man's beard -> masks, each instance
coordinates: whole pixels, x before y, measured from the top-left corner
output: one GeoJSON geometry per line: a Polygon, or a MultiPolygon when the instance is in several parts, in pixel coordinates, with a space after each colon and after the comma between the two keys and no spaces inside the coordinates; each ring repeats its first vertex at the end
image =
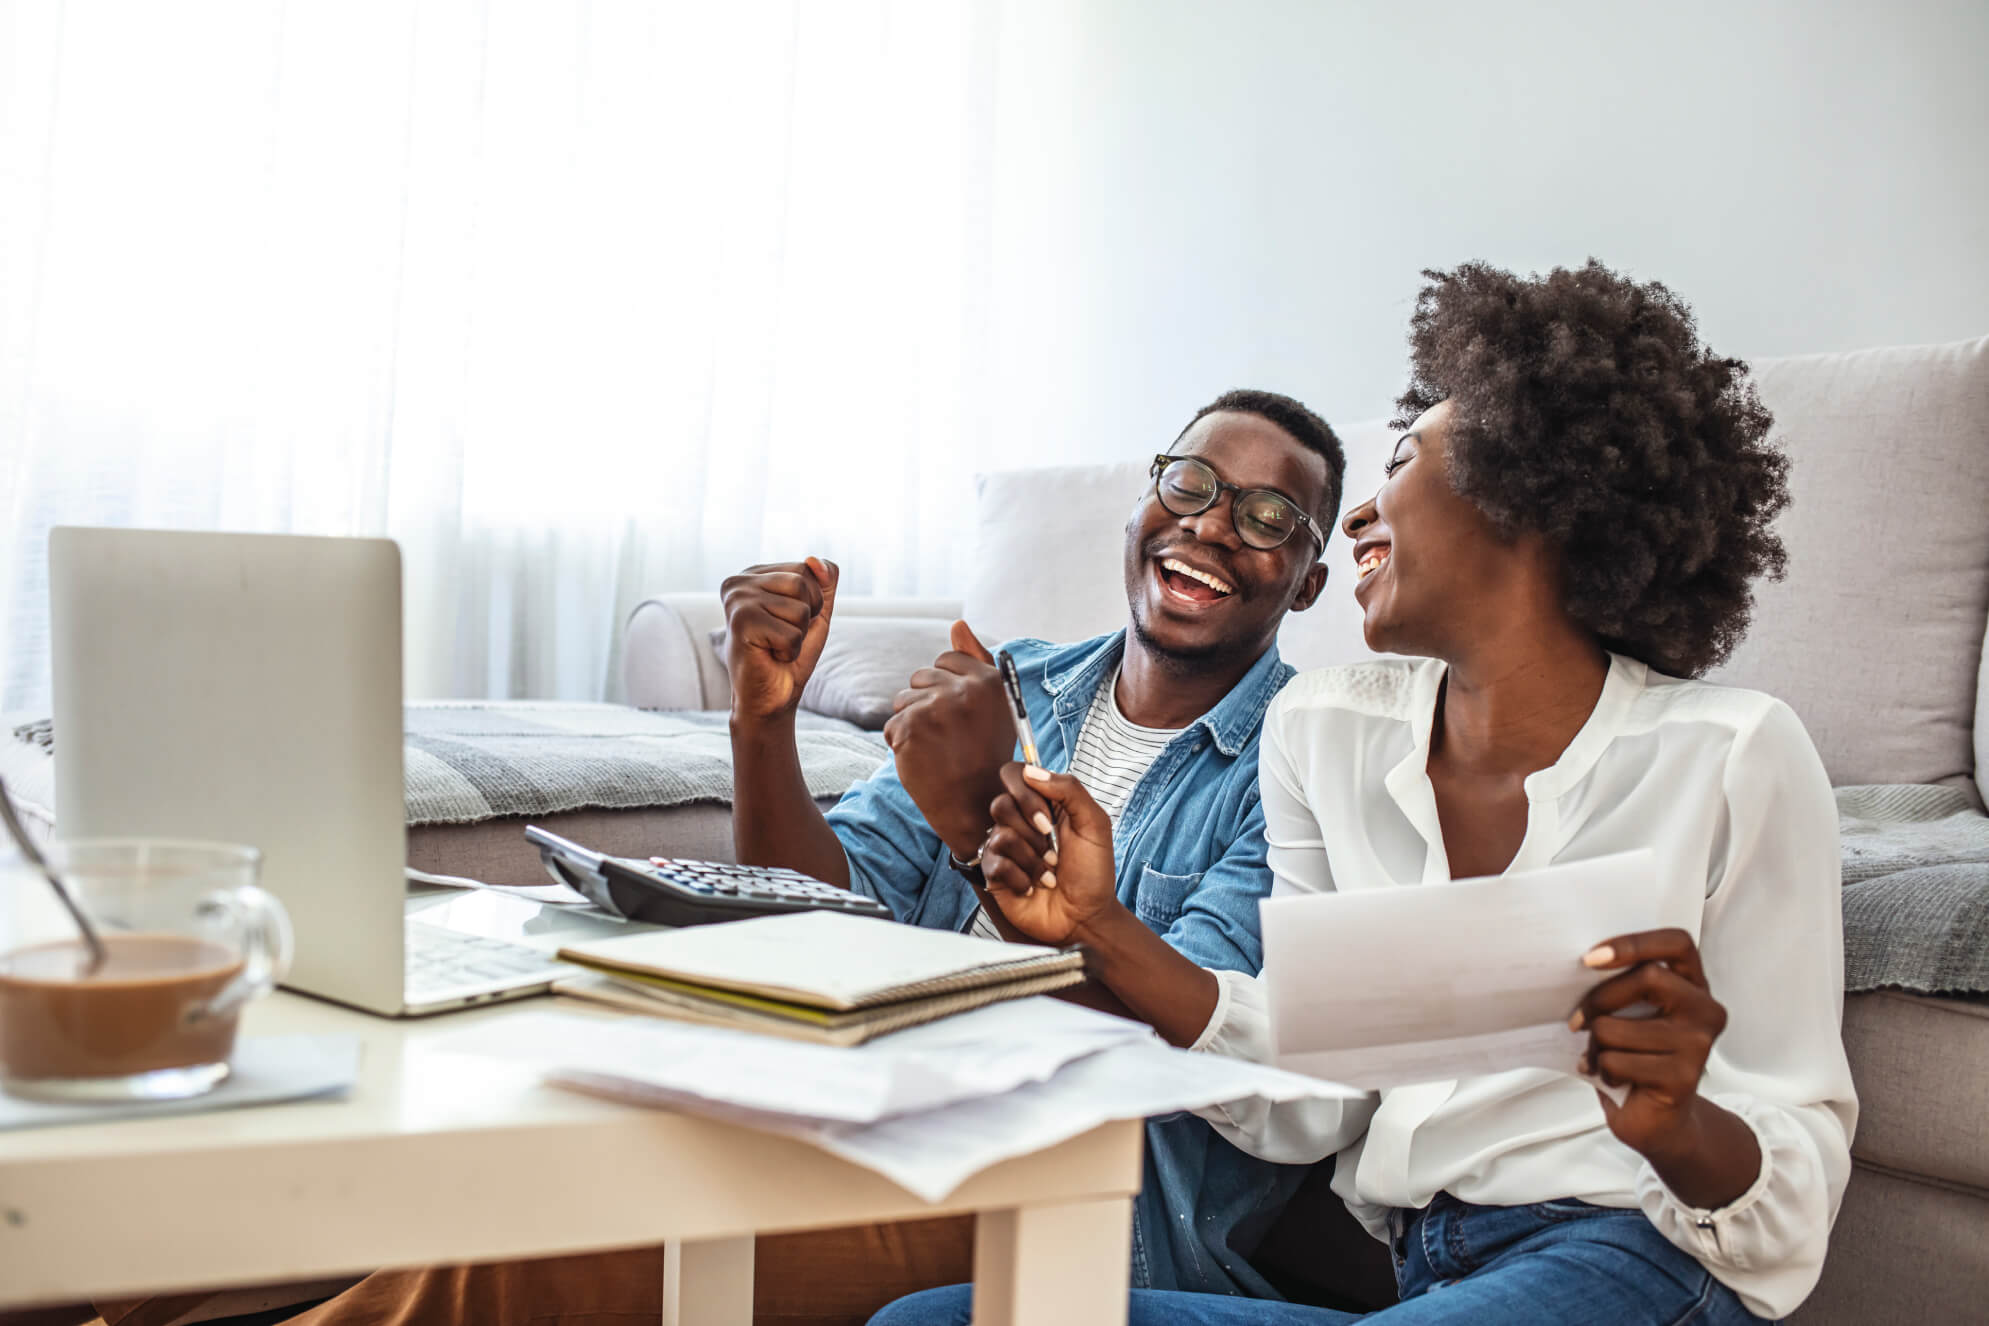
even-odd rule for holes
{"type": "Polygon", "coordinates": [[[1146,649],[1149,655],[1165,670],[1176,675],[1189,676],[1207,671],[1242,654],[1249,647],[1239,642],[1223,640],[1186,649],[1168,645],[1156,638],[1148,629],[1142,613],[1136,610],[1131,615],[1131,632],[1146,649]]]}

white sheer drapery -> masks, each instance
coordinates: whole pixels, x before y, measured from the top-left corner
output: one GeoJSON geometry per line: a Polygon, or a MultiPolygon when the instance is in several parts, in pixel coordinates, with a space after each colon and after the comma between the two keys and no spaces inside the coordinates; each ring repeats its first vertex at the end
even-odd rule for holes
{"type": "Polygon", "coordinates": [[[619,620],[648,592],[701,587],[754,560],[819,552],[839,559],[854,592],[945,593],[964,572],[959,518],[976,449],[998,6],[938,0],[529,3],[525,0],[146,2],[0,0],[0,557],[0,709],[47,704],[45,530],[57,522],[393,535],[405,551],[409,694],[590,697],[609,695],[619,620]]]}

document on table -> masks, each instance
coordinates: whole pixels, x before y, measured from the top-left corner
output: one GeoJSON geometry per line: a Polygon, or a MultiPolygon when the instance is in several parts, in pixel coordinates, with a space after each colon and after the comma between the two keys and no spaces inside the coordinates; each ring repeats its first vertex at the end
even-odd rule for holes
{"type": "Polygon", "coordinates": [[[1303,1098],[1352,1099],[1365,1094],[1355,1089],[1241,1060],[1175,1049],[1149,1037],[1121,1042],[1066,1064],[1049,1078],[997,1094],[961,1100],[943,1107],[860,1125],[724,1107],[709,1100],[658,1090],[639,1091],[584,1075],[554,1074],[551,1080],[576,1089],[634,1103],[680,1109],[797,1138],[881,1174],[927,1201],[941,1201],[968,1178],[1002,1161],[1054,1146],[1109,1121],[1153,1117],[1256,1097],[1281,1102],[1303,1098]]]}
{"type": "Polygon", "coordinates": [[[848,1047],[804,1043],[754,1033],[634,1016],[612,1018],[560,1011],[523,1013],[438,1040],[436,1049],[530,1063],[555,1080],[585,1084],[590,1091],[642,1100],[702,1101],[731,1110],[860,1125],[1000,1093],[1049,1078],[1066,1064],[1112,1046],[1154,1039],[1146,1025],[1042,996],[995,1004],[848,1047]]]}
{"type": "Polygon", "coordinates": [[[1652,850],[1640,850],[1514,874],[1446,883],[1271,897],[1260,903],[1265,955],[1263,977],[1279,1067],[1370,1089],[1534,1067],[1574,1073],[1587,1038],[1565,1024],[1583,995],[1608,975],[1582,966],[1581,955],[1611,936],[1673,926],[1697,934],[1703,898],[1681,875],[1676,897],[1662,894],[1652,850]]]}
{"type": "Polygon", "coordinates": [[[940,1200],[969,1177],[1001,1161],[1052,1146],[1106,1122],[1195,1109],[1257,1096],[1275,1100],[1358,1097],[1359,1091],[1262,1065],[1167,1047],[1145,1025],[1038,996],[994,1005],[846,1048],[808,1044],[749,1033],[630,1017],[553,1012],[522,1013],[441,1039],[436,1049],[532,1064],[552,1083],[629,1103],[672,1108],[798,1138],[886,1176],[925,1200],[940,1200]]]}

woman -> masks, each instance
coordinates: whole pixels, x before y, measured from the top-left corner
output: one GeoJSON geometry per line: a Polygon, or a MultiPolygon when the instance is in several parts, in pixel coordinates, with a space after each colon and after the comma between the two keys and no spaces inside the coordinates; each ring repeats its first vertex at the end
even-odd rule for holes
{"type": "MultiPolygon", "coordinates": [[[[1295,1163],[1339,1153],[1334,1186],[1371,1232],[1392,1245],[1402,1302],[1372,1316],[1384,1322],[1748,1322],[1790,1313],[1814,1286],[1847,1175],[1856,1104],[1839,1036],[1842,964],[1835,809],[1822,766],[1793,712],[1765,695],[1695,681],[1743,636],[1756,577],[1780,574],[1784,552],[1768,525],[1786,502],[1785,461],[1764,443],[1770,421],[1737,363],[1702,349],[1689,311],[1662,285],[1632,283],[1595,264],[1530,280],[1475,264],[1429,276],[1412,322],[1412,382],[1399,403],[1407,425],[1375,496],[1348,514],[1368,645],[1408,657],[1302,675],[1282,692],[1265,718],[1260,776],[1272,866],[1281,892],[1411,886],[1654,847],[1661,876],[1704,893],[1698,928],[1603,937],[1582,959],[1602,977],[1570,1019],[1589,1039],[1582,1064],[1386,1090],[1362,1102],[1244,1103],[1207,1112],[1222,1133],[1253,1154],[1295,1163]]],[[[1085,942],[1107,967],[1124,963],[1129,940],[1110,890],[1110,830],[1078,784],[1011,765],[982,863],[1010,921],[1041,940],[1085,942]],[[1052,872],[1035,815],[1065,817],[1052,872]]],[[[1177,1045],[1255,1058],[1269,1056],[1267,1014],[1257,980],[1176,964],[1126,1001],[1177,1045]]],[[[1288,1303],[1136,1291],[1134,1323],[1329,1323],[1349,1315],[1288,1303]]],[[[901,1299],[874,1323],[966,1322],[965,1286],[901,1299]]]]}

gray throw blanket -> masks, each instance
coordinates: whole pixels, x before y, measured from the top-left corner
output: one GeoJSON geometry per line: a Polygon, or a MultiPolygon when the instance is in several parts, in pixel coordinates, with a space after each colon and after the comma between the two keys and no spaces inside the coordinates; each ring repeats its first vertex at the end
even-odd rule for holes
{"type": "Polygon", "coordinates": [[[1847,990],[1854,993],[1889,986],[1924,993],[1989,993],[1989,821],[1960,789],[1936,786],[1874,785],[1839,788],[1836,793],[1840,821],[1847,990]]]}
{"type": "MultiPolygon", "coordinates": [[[[481,702],[413,702],[405,707],[405,794],[408,825],[473,823],[508,816],[537,816],[578,809],[665,807],[700,802],[731,803],[733,761],[725,712],[639,710],[620,705],[529,701],[481,702]]],[[[804,780],[812,797],[828,800],[870,775],[890,756],[882,738],[838,720],[802,713],[797,722],[797,743],[804,780]]],[[[15,793],[52,820],[54,735],[47,719],[15,727],[15,759],[3,763],[15,793]]]]}
{"type": "MultiPolygon", "coordinates": [[[[467,823],[505,816],[541,815],[573,809],[663,807],[699,802],[731,803],[733,783],[728,717],[724,712],[639,710],[610,704],[510,701],[418,703],[406,707],[406,776],[408,824],[467,823]]],[[[890,755],[882,738],[838,720],[803,713],[797,720],[797,744],[803,776],[812,797],[832,799],[876,770],[890,755]]]]}

